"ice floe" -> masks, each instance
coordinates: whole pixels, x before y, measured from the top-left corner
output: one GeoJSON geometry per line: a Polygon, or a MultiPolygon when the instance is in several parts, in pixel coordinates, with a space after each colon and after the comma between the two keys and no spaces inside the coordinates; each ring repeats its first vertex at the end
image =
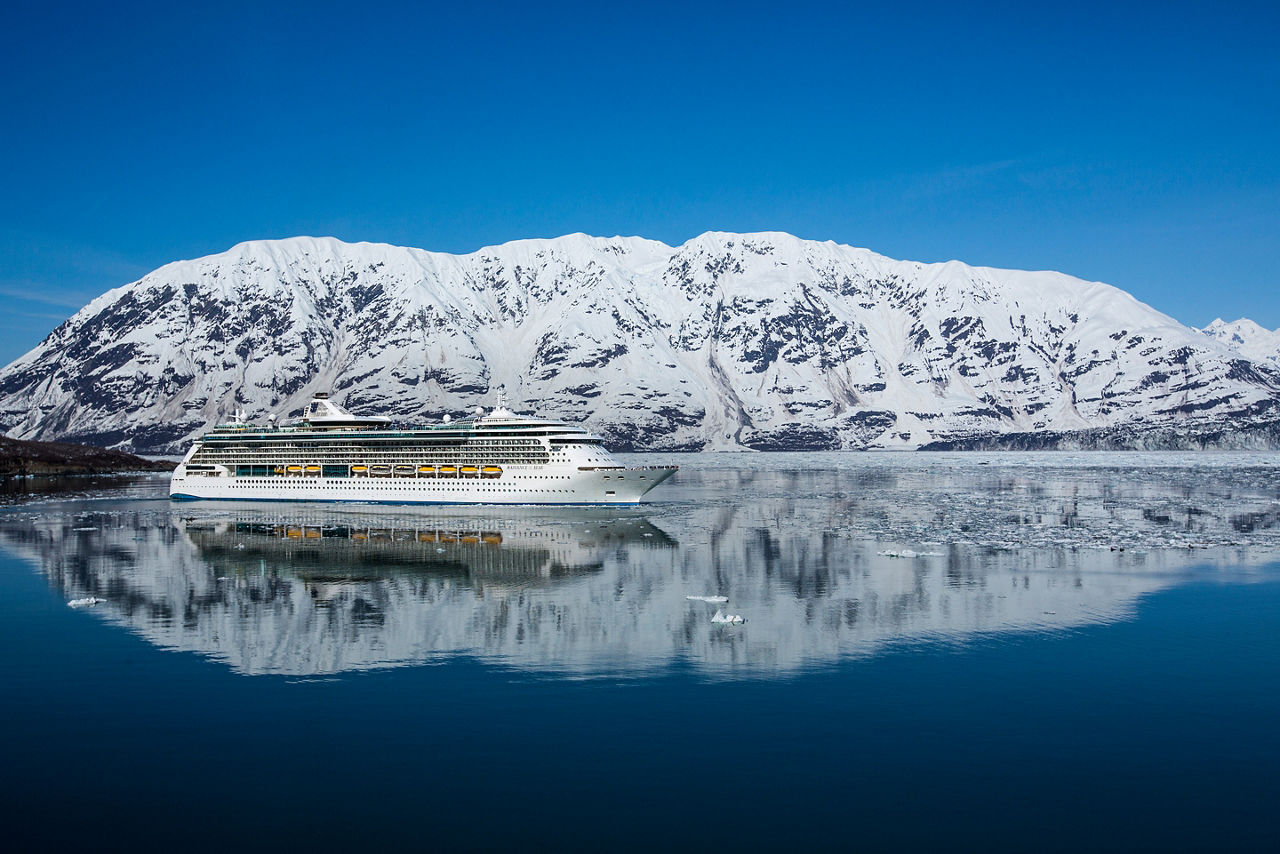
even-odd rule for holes
{"type": "Polygon", "coordinates": [[[896,558],[939,557],[944,555],[940,552],[919,552],[909,549],[902,550],[888,550],[876,552],[880,556],[896,558]]]}

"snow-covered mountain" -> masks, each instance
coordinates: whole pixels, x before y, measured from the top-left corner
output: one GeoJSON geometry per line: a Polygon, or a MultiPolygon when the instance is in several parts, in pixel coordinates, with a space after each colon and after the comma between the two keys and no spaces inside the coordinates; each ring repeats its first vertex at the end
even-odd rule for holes
{"type": "Polygon", "coordinates": [[[178,452],[192,436],[241,407],[254,417],[295,412],[314,391],[329,390],[359,414],[388,414],[410,423],[494,401],[501,386],[514,408],[586,423],[622,449],[909,447],[1003,436],[1160,429],[1163,444],[1194,433],[1274,421],[1280,408],[1280,368],[1173,320],[1115,288],[1058,274],[896,261],[862,249],[779,234],[706,233],[678,247],[638,238],[573,236],[518,241],[460,256],[386,245],[308,238],[243,243],[222,254],[174,263],[100,296],[0,373],[0,424],[12,437],[76,440],[153,452],[178,452]]]}
{"type": "Polygon", "coordinates": [[[1280,330],[1268,330],[1251,320],[1244,317],[1228,324],[1219,317],[1201,331],[1234,349],[1252,361],[1268,363],[1280,368],[1280,330]]]}

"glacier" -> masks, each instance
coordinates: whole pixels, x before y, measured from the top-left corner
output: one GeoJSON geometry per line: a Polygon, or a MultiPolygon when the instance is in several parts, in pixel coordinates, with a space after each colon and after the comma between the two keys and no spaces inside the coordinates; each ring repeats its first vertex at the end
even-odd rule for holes
{"type": "Polygon", "coordinates": [[[242,408],[254,419],[295,415],[315,391],[330,391],[352,411],[421,424],[507,396],[511,408],[583,424],[618,449],[659,451],[1012,447],[1276,447],[1280,439],[1280,341],[1272,358],[1231,330],[1188,327],[1112,286],[1061,274],[894,260],[865,249],[780,234],[708,232],[677,247],[638,237],[569,236],[515,241],[464,255],[309,237],[244,242],[221,254],[172,263],[95,299],[0,373],[0,427],[13,438],[76,441],[151,454],[178,454],[196,435],[242,408]]]}

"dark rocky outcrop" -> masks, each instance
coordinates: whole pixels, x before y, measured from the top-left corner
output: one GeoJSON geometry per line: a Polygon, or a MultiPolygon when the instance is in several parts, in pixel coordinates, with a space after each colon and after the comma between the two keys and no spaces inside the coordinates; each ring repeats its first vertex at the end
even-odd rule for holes
{"type": "Polygon", "coordinates": [[[71,443],[29,441],[0,437],[0,478],[32,476],[51,476],[75,474],[103,474],[133,472],[156,472],[173,470],[174,462],[149,460],[121,451],[71,443]]]}

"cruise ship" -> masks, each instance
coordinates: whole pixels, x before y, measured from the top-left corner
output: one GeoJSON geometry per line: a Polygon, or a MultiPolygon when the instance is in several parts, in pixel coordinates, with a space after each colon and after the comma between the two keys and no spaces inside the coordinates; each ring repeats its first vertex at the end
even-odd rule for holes
{"type": "Polygon", "coordinates": [[[623,467],[603,446],[601,437],[566,423],[518,415],[502,406],[455,420],[446,415],[441,424],[394,430],[386,417],[358,417],[318,392],[305,408],[302,420],[292,425],[250,425],[239,412],[232,423],[218,425],[198,439],[171,476],[171,498],[297,501],[331,501],[442,504],[496,504],[633,505],[677,470],[676,466],[623,467]]]}

